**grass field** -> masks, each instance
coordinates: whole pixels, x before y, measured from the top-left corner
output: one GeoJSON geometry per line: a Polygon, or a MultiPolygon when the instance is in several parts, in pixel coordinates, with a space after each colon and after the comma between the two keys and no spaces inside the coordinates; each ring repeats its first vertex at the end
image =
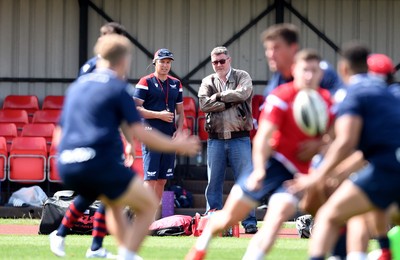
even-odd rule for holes
{"type": "MultiPolygon", "coordinates": [[[[0,235],[0,259],[57,259],[49,250],[48,236],[40,235],[0,235]]],[[[183,259],[185,255],[194,243],[196,238],[192,237],[148,237],[145,242],[139,254],[145,259],[158,259],[162,260],[173,259],[183,259]]],[[[207,259],[240,259],[244,253],[250,239],[248,238],[216,238],[212,242],[207,259]]],[[[279,238],[268,258],[268,259],[285,260],[307,259],[307,246],[308,240],[288,238],[290,239],[279,238]]],[[[84,259],[85,253],[91,242],[91,236],[71,235],[67,237],[66,244],[67,259],[84,259]]],[[[37,220],[0,219],[0,224],[13,224],[20,225],[24,224],[35,225],[40,222],[37,220]]],[[[106,236],[104,246],[115,254],[117,249],[114,239],[110,236],[106,236]]],[[[293,224],[287,224],[286,227],[293,227],[293,224]]]]}
{"type": "MultiPolygon", "coordinates": [[[[0,259],[57,259],[50,252],[49,248],[48,237],[44,236],[0,235],[0,259]]],[[[145,242],[139,254],[145,259],[158,259],[162,260],[173,259],[183,259],[190,247],[194,244],[195,237],[149,237],[145,242]]],[[[216,238],[212,243],[207,259],[241,259],[244,252],[249,241],[247,238],[216,238]]],[[[274,249],[268,259],[306,259],[306,248],[307,240],[293,239],[279,239],[274,249]]],[[[85,259],[84,255],[91,242],[91,236],[69,235],[66,241],[66,245],[67,259],[85,259]]],[[[106,237],[105,242],[105,247],[116,254],[117,249],[112,237],[106,237]]]]}

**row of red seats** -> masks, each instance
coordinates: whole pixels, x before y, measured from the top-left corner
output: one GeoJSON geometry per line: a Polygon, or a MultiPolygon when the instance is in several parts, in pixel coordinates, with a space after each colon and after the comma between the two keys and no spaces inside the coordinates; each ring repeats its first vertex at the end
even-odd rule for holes
{"type": "Polygon", "coordinates": [[[55,127],[53,123],[28,124],[25,124],[22,128],[22,130],[19,135],[16,125],[13,123],[0,123],[0,135],[6,139],[7,145],[8,150],[10,150],[13,138],[20,136],[25,137],[41,137],[45,138],[47,144],[47,148],[49,149],[52,141],[53,132],[55,127]]]}
{"type": "MultiPolygon", "coordinates": [[[[26,110],[32,116],[35,111],[40,110],[38,97],[34,95],[10,95],[4,98],[3,105],[3,109],[19,109],[26,110]]],[[[64,96],[53,96],[51,95],[44,98],[42,106],[42,110],[61,110],[64,102],[64,96]]]]}
{"type": "MultiPolygon", "coordinates": [[[[50,182],[60,182],[60,181],[56,165],[57,154],[56,149],[53,145],[48,150],[45,138],[41,137],[15,137],[12,141],[10,149],[7,148],[6,138],[0,136],[0,181],[6,180],[13,182],[22,182],[29,183],[42,182],[47,179],[50,182]]],[[[140,143],[137,142],[135,146],[136,154],[134,163],[132,167],[141,178],[143,178],[143,168],[142,153],[140,143]]]]}
{"type": "MultiPolygon", "coordinates": [[[[205,126],[206,120],[204,112],[199,109],[197,113],[197,106],[194,98],[190,97],[183,97],[183,103],[185,115],[185,127],[191,131],[191,134],[197,134],[202,141],[206,141],[208,137],[208,133],[205,130],[205,126]]],[[[250,133],[251,139],[255,135],[256,131],[257,122],[259,118],[260,114],[260,108],[263,104],[265,99],[262,95],[254,95],[252,101],[252,112],[253,116],[254,128],[250,133]]]]}
{"type": "Polygon", "coordinates": [[[7,179],[12,182],[26,182],[30,183],[37,182],[43,182],[47,179],[52,182],[58,182],[59,180],[55,167],[55,160],[56,154],[55,149],[50,148],[49,154],[45,138],[41,137],[17,137],[13,139],[10,149],[8,151],[6,140],[4,137],[0,137],[0,180],[3,181],[7,179]]]}
{"type": "Polygon", "coordinates": [[[26,110],[21,110],[0,110],[0,123],[10,123],[15,124],[17,128],[18,134],[20,134],[24,126],[25,125],[30,123],[39,124],[57,124],[62,110],[39,110],[33,113],[33,117],[29,120],[28,114],[26,110]]]}

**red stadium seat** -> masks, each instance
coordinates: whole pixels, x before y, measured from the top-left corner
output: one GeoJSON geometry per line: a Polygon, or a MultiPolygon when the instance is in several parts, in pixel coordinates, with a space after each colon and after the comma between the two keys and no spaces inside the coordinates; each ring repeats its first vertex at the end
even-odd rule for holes
{"type": "Polygon", "coordinates": [[[61,112],[61,110],[40,110],[35,112],[33,118],[32,122],[35,123],[47,123],[58,124],[59,119],[61,112]]]}
{"type": "Polygon", "coordinates": [[[29,123],[28,116],[27,112],[24,110],[0,110],[0,123],[14,123],[16,126],[19,134],[21,132],[24,125],[29,123]]]}
{"type": "Polygon", "coordinates": [[[14,138],[18,136],[17,132],[17,128],[15,124],[13,123],[0,123],[0,136],[5,138],[7,145],[7,150],[10,150],[12,141],[14,138]]]}
{"type": "Polygon", "coordinates": [[[190,133],[193,134],[195,133],[195,125],[197,114],[196,108],[196,104],[194,98],[190,97],[183,97],[183,104],[186,122],[185,123],[186,129],[188,129],[192,132],[190,133]]]}
{"type": "Polygon", "coordinates": [[[42,109],[43,110],[61,110],[63,106],[64,100],[64,96],[46,96],[43,102],[42,109]]]}
{"type": "Polygon", "coordinates": [[[142,179],[144,178],[143,159],[142,151],[141,142],[135,140],[135,159],[133,164],[131,168],[133,169],[138,176],[142,179]]]}
{"type": "Polygon", "coordinates": [[[208,134],[205,129],[206,118],[205,117],[205,113],[199,110],[199,114],[197,120],[197,134],[199,137],[201,141],[206,141],[208,138],[208,134]]]}
{"type": "Polygon", "coordinates": [[[46,142],[43,137],[17,137],[13,140],[8,161],[9,171],[8,176],[8,180],[14,182],[41,182],[45,181],[46,175],[46,165],[47,151],[46,142]]]}
{"type": "Polygon", "coordinates": [[[34,112],[38,110],[39,110],[39,102],[37,96],[33,95],[9,95],[4,99],[3,108],[3,109],[8,110],[13,109],[22,110],[26,110],[28,114],[28,116],[32,117],[34,112]]]}
{"type": "Polygon", "coordinates": [[[47,145],[47,149],[50,150],[50,148],[52,140],[54,128],[54,124],[48,123],[50,124],[28,124],[24,126],[22,131],[21,136],[28,137],[44,137],[46,140],[47,145]]]}
{"type": "Polygon", "coordinates": [[[47,177],[49,182],[61,182],[57,168],[57,150],[55,146],[53,145],[51,145],[48,160],[48,175],[47,177]]]}
{"type": "Polygon", "coordinates": [[[7,147],[6,140],[4,137],[0,137],[0,181],[4,181],[6,178],[6,166],[8,151],[7,147]]]}
{"type": "Polygon", "coordinates": [[[253,125],[253,129],[250,133],[250,137],[252,140],[257,131],[258,126],[258,122],[260,114],[261,114],[260,107],[264,104],[265,98],[263,95],[254,95],[252,99],[252,107],[253,125]]]}
{"type": "Polygon", "coordinates": [[[140,142],[137,140],[135,140],[135,148],[136,156],[138,156],[142,157],[142,146],[141,142],[140,142]]]}

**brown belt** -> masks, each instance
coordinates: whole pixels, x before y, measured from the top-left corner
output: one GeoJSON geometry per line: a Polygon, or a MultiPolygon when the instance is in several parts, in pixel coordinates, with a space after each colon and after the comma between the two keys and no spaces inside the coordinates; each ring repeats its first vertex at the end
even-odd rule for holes
{"type": "Polygon", "coordinates": [[[249,137],[250,136],[250,132],[248,131],[235,131],[237,132],[232,132],[214,133],[208,133],[209,139],[213,139],[226,140],[232,139],[245,137],[249,137]]]}

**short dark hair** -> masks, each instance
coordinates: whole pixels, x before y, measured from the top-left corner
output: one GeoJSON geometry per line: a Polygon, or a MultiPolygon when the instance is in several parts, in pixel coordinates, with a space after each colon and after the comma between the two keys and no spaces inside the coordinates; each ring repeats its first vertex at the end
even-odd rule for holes
{"type": "Polygon", "coordinates": [[[102,28],[106,28],[112,31],[117,34],[126,36],[126,31],[125,27],[120,24],[116,22],[110,22],[103,25],[102,28]]]}
{"type": "Polygon", "coordinates": [[[308,61],[315,61],[320,62],[322,59],[318,52],[316,50],[312,49],[304,49],[300,51],[295,55],[294,61],[297,62],[301,60],[308,61]]]}
{"type": "Polygon", "coordinates": [[[293,24],[287,23],[281,23],[283,24],[279,24],[271,26],[264,31],[261,35],[261,40],[264,42],[270,40],[275,40],[278,38],[282,38],[288,45],[297,44],[299,40],[299,34],[297,26],[293,24]]]}
{"type": "Polygon", "coordinates": [[[370,51],[368,47],[365,45],[359,42],[355,41],[351,41],[351,42],[344,44],[341,51],[341,58],[347,62],[352,72],[356,74],[363,73],[367,73],[368,71],[368,65],[367,61],[369,54],[370,56],[370,51]]]}

